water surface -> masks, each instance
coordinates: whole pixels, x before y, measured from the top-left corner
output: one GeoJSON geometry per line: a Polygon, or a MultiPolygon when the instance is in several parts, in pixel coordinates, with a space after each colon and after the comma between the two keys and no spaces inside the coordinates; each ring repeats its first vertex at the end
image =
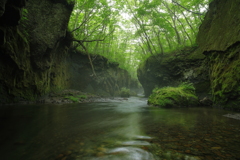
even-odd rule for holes
{"type": "Polygon", "coordinates": [[[164,109],[148,106],[146,99],[132,97],[127,100],[107,102],[107,103],[70,104],[58,105],[32,105],[4,106],[0,108],[0,124],[1,128],[0,137],[0,158],[6,160],[91,160],[95,159],[104,160],[147,160],[170,159],[227,159],[232,160],[240,158],[240,121],[222,116],[231,112],[222,110],[202,108],[164,109]]]}

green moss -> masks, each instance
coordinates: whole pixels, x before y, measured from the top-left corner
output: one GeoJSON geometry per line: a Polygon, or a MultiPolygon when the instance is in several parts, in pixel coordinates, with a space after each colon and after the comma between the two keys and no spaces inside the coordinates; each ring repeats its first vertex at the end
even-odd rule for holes
{"type": "Polygon", "coordinates": [[[78,95],[77,97],[81,99],[87,99],[87,95],[78,95]]]}
{"type": "Polygon", "coordinates": [[[72,96],[66,96],[65,99],[68,99],[74,102],[78,102],[79,100],[79,98],[72,96]]]}
{"type": "Polygon", "coordinates": [[[211,53],[211,56],[209,56],[209,59],[212,64],[211,67],[211,72],[210,76],[211,82],[212,93],[215,104],[220,104],[226,106],[229,104],[240,103],[236,100],[239,95],[240,70],[240,62],[238,50],[240,49],[240,46],[236,45],[228,50],[225,54],[217,52],[211,53]]]}
{"type": "Polygon", "coordinates": [[[183,107],[197,105],[198,103],[198,99],[196,95],[195,94],[195,89],[192,84],[188,83],[183,83],[177,87],[172,87],[156,88],[153,91],[148,100],[148,103],[154,105],[162,107],[168,107],[166,108],[173,107],[183,107]]]}
{"type": "Polygon", "coordinates": [[[72,93],[68,93],[66,94],[70,96],[66,96],[63,98],[68,99],[74,102],[78,102],[84,99],[87,99],[88,98],[87,95],[82,95],[84,94],[79,95],[75,95],[72,93]]]}

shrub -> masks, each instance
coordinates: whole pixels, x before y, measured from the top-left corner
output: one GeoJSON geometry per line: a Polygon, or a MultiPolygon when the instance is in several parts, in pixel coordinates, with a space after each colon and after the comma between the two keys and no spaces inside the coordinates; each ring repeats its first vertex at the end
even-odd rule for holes
{"type": "Polygon", "coordinates": [[[78,95],[77,97],[81,99],[87,99],[87,96],[85,95],[78,95]]]}
{"type": "Polygon", "coordinates": [[[64,98],[72,100],[74,102],[78,102],[79,100],[79,98],[71,96],[67,96],[64,98]]]}
{"type": "Polygon", "coordinates": [[[128,89],[124,87],[122,89],[121,87],[120,96],[123,97],[129,97],[130,95],[130,89],[128,89]]]}
{"type": "Polygon", "coordinates": [[[195,94],[195,89],[191,83],[183,83],[176,87],[172,87],[156,88],[154,89],[152,94],[149,96],[148,103],[154,105],[167,108],[172,107],[185,107],[194,105],[198,105],[198,99],[196,95],[195,94]]]}

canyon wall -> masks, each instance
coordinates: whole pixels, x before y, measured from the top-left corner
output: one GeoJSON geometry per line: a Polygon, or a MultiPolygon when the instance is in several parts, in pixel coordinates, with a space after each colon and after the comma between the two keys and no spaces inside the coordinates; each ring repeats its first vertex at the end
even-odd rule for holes
{"type": "Polygon", "coordinates": [[[93,76],[88,56],[79,51],[73,50],[72,44],[73,38],[71,34],[68,30],[68,22],[74,6],[74,4],[67,0],[21,0],[17,1],[9,0],[2,0],[0,4],[0,92],[0,104],[13,103],[24,101],[34,101],[41,96],[45,96],[52,92],[57,92],[66,89],[76,89],[84,91],[88,91],[109,96],[114,96],[121,87],[133,87],[138,85],[125,70],[119,68],[117,63],[111,63],[104,57],[92,55],[93,63],[98,76],[93,76]]]}

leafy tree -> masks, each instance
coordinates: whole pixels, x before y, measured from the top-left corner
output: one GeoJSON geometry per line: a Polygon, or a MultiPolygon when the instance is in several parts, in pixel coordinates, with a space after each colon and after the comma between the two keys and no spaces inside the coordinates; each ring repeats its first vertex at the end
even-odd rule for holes
{"type": "Polygon", "coordinates": [[[69,27],[74,36],[74,47],[83,50],[88,56],[94,75],[96,75],[92,61],[91,55],[96,54],[105,56],[111,61],[119,63],[121,68],[128,70],[136,78],[136,70],[140,62],[145,60],[149,56],[157,54],[165,54],[168,52],[187,46],[194,45],[199,25],[200,25],[207,10],[210,0],[137,0],[125,0],[121,1],[115,0],[75,0],[75,7],[70,19],[69,27]]]}

